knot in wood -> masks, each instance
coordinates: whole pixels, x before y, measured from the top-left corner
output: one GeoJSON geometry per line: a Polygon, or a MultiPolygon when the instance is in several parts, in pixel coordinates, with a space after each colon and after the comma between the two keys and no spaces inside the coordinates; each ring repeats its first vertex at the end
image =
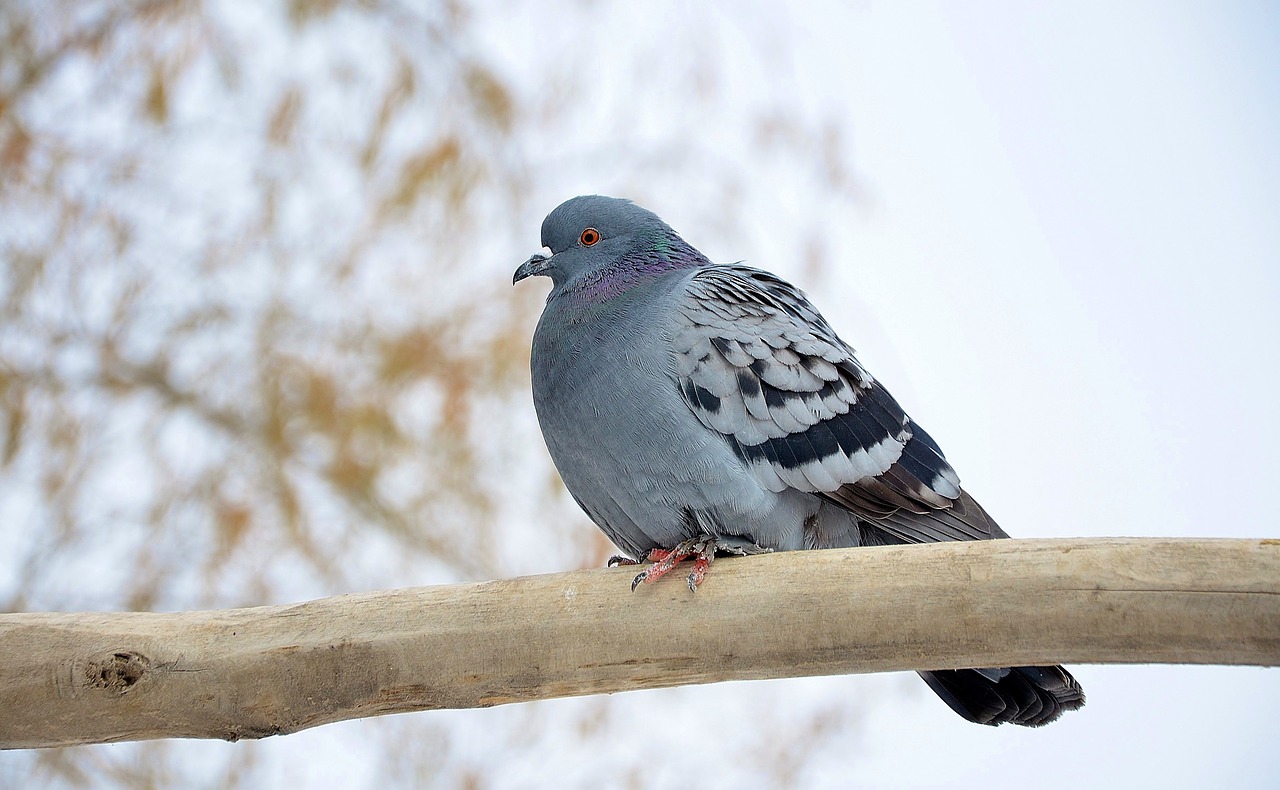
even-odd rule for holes
{"type": "Polygon", "coordinates": [[[127,693],[150,669],[152,662],[148,657],[138,652],[127,650],[118,650],[103,656],[90,660],[85,668],[86,685],[92,688],[106,689],[121,694],[127,693]]]}

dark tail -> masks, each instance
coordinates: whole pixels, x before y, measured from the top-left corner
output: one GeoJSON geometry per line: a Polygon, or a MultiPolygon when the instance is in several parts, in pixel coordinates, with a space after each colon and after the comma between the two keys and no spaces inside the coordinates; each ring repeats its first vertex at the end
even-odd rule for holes
{"type": "Polygon", "coordinates": [[[957,713],[969,721],[994,726],[1008,722],[1017,725],[1036,727],[1050,723],[1060,717],[1063,712],[1078,709],[1084,705],[1085,699],[1081,686],[1062,666],[1043,666],[988,669],[945,670],[919,673],[932,690],[957,713]]]}

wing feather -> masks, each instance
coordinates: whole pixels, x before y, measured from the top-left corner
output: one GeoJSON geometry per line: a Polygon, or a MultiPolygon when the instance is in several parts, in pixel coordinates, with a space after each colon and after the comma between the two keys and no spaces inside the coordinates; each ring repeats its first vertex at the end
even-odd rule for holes
{"type": "Polygon", "coordinates": [[[685,402],[703,425],[722,435],[762,485],[774,491],[794,489],[817,494],[867,520],[871,542],[891,543],[979,539],[1006,536],[978,504],[960,488],[959,479],[933,439],[909,418],[888,392],[861,366],[853,353],[799,290],[770,274],[740,264],[699,268],[680,296],[671,333],[677,379],[685,402]]]}

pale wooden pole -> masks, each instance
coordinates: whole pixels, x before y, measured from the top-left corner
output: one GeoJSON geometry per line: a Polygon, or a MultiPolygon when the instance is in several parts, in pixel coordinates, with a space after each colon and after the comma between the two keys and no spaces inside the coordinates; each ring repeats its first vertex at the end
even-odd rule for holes
{"type": "Polygon", "coordinates": [[[1097,539],[1093,540],[1013,540],[788,553],[718,560],[696,595],[674,577],[630,592],[631,569],[602,569],[479,583],[340,596],[298,604],[223,611],[171,613],[24,613],[0,615],[0,747],[19,748],[175,737],[238,739],[288,733],[335,721],[397,712],[489,706],[511,702],[718,681],[901,670],[1060,663],[1129,663],[1280,664],[1280,540],[1097,539]]]}

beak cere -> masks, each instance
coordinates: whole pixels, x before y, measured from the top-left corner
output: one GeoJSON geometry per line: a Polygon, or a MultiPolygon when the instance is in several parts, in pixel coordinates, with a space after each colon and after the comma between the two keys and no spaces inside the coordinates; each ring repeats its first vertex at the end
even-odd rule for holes
{"type": "Polygon", "coordinates": [[[541,254],[536,253],[514,271],[513,280],[513,285],[528,277],[544,274],[549,267],[549,258],[541,254]]]}

